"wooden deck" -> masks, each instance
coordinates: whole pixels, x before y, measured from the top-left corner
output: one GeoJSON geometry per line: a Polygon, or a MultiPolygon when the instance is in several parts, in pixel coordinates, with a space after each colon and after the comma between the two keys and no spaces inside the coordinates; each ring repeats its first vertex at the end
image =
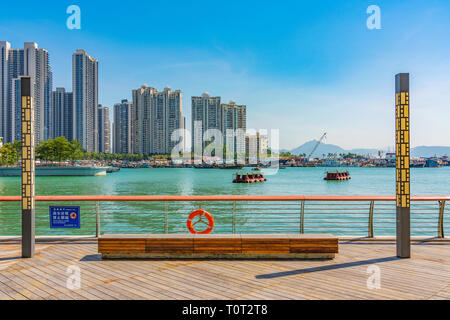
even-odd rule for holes
{"type": "Polygon", "coordinates": [[[450,242],[412,243],[412,259],[396,259],[394,242],[355,241],[341,241],[339,253],[334,260],[307,261],[285,260],[238,260],[100,260],[96,239],[72,241],[58,241],[38,243],[36,256],[31,259],[20,259],[20,244],[16,241],[0,241],[0,299],[450,299],[450,242]],[[74,265],[81,269],[81,289],[67,290],[66,284],[69,274],[67,268],[74,265]],[[381,273],[381,289],[367,289],[368,276],[367,268],[372,265],[379,266],[381,273]]]}

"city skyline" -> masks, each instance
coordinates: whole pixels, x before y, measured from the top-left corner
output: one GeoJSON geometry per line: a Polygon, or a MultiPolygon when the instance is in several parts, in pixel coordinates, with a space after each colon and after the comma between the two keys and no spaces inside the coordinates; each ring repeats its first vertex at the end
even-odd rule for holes
{"type": "Polygon", "coordinates": [[[215,4],[196,3],[192,4],[179,3],[175,15],[184,21],[184,15],[205,16],[208,28],[194,19],[183,27],[178,23],[162,30],[156,26],[162,21],[155,13],[163,9],[163,3],[145,4],[138,13],[127,4],[115,4],[106,14],[101,10],[102,5],[80,1],[82,20],[81,30],[69,30],[64,23],[67,17],[65,4],[30,4],[30,12],[23,12],[11,3],[1,4],[9,14],[1,17],[0,29],[14,46],[32,39],[51,52],[55,86],[70,88],[71,80],[68,62],[75,48],[84,48],[102,63],[99,81],[99,103],[110,106],[124,98],[131,100],[130,88],[138,88],[143,82],[153,87],[170,86],[183,89],[186,123],[190,123],[190,98],[206,91],[214,96],[220,95],[224,101],[234,100],[241,101],[257,112],[249,120],[248,127],[258,129],[280,128],[280,149],[291,149],[306,141],[319,138],[323,131],[329,132],[328,142],[341,145],[346,148],[379,148],[392,145],[394,138],[392,131],[392,74],[409,70],[411,74],[411,85],[415,88],[411,106],[412,118],[415,124],[412,134],[412,145],[446,145],[448,132],[444,117],[434,117],[437,113],[448,114],[447,103],[450,99],[448,44],[440,44],[450,29],[450,25],[444,13],[449,6],[448,2],[438,0],[426,6],[418,1],[409,1],[407,5],[388,1],[377,1],[381,10],[382,30],[369,30],[366,26],[368,2],[359,0],[349,4],[326,1],[314,5],[289,2],[289,9],[269,5],[243,4],[247,16],[241,17],[225,7],[217,12],[217,20],[232,16],[235,22],[232,26],[222,26],[204,14],[216,8],[215,4]],[[145,28],[156,28],[160,32],[146,36],[138,21],[146,21],[145,28]],[[35,12],[41,13],[46,25],[40,24],[35,12]],[[262,23],[269,18],[273,16],[273,23],[262,23]],[[128,20],[132,12],[136,17],[128,20]],[[350,127],[346,121],[353,121],[350,127]]]}
{"type": "MultiPolygon", "coordinates": [[[[34,42],[28,42],[24,43],[24,49],[13,49],[8,41],[1,41],[2,48],[7,48],[11,57],[9,62],[13,67],[9,77],[16,82],[12,82],[14,88],[9,88],[11,97],[5,97],[13,100],[11,107],[15,109],[14,98],[15,95],[20,96],[20,89],[18,85],[14,87],[14,85],[19,80],[19,76],[26,73],[22,70],[28,69],[32,63],[33,68],[43,67],[50,74],[35,83],[36,88],[45,88],[44,92],[42,96],[46,97],[46,90],[50,90],[53,101],[48,108],[48,98],[45,102],[39,103],[43,105],[37,109],[42,109],[45,115],[40,121],[44,121],[43,131],[46,134],[41,133],[45,138],[39,140],[44,140],[61,136],[66,136],[70,142],[78,132],[68,132],[74,128],[78,127],[74,123],[70,123],[74,119],[63,116],[70,113],[74,114],[81,114],[73,108],[73,101],[67,102],[73,99],[73,93],[64,91],[66,89],[56,86],[55,91],[51,90],[53,86],[52,80],[53,74],[51,70],[48,51],[38,47],[38,44],[34,42]],[[36,57],[32,58],[38,62],[41,55],[42,66],[35,62],[29,62],[23,57],[27,47],[36,51],[36,57]]],[[[204,104],[201,117],[202,125],[202,138],[206,129],[220,129],[222,132],[226,131],[222,125],[223,119],[221,117],[223,107],[227,104],[221,103],[221,96],[211,97],[208,92],[204,92],[201,96],[191,96],[191,111],[192,115],[191,119],[192,123],[190,127],[193,128],[193,121],[196,117],[194,110],[204,104]],[[215,113],[207,110],[216,108],[215,113]]],[[[94,79],[91,90],[92,95],[91,104],[95,110],[92,114],[91,118],[98,117],[94,121],[96,125],[91,125],[91,128],[98,128],[98,136],[93,135],[92,141],[98,141],[93,144],[96,147],[89,149],[92,151],[97,150],[102,153],[105,148],[111,152],[112,148],[106,147],[104,139],[108,139],[110,145],[114,145],[113,139],[115,131],[110,128],[113,124],[111,121],[108,126],[109,117],[115,119],[114,108],[111,108],[112,116],[109,113],[109,108],[98,104],[96,109],[92,101],[98,101],[98,85],[94,79]],[[103,120],[100,120],[101,116],[106,111],[109,115],[103,116],[103,120]],[[100,133],[99,128],[106,131],[100,133]],[[99,121],[106,121],[104,124],[99,121]]],[[[98,60],[88,55],[84,49],[77,49],[72,55],[73,82],[72,87],[76,88],[76,82],[81,82],[77,78],[76,73],[76,69],[85,70],[80,73],[87,79],[90,77],[85,74],[89,68],[84,65],[91,64],[90,71],[93,78],[98,80],[98,60]],[[77,56],[80,56],[82,63],[77,68],[77,56]]],[[[131,141],[130,153],[149,153],[153,154],[170,153],[165,147],[164,151],[154,151],[152,146],[145,149],[137,146],[143,142],[135,139],[137,133],[133,130],[142,130],[142,124],[134,123],[137,119],[132,117],[142,111],[136,111],[136,105],[130,102],[131,122],[130,124],[131,130],[129,138],[131,141]]],[[[136,92],[150,90],[151,94],[158,94],[158,90],[143,84],[140,89],[132,90],[133,101],[137,100],[136,92]]],[[[11,126],[19,128],[10,132],[11,137],[20,135],[20,128],[15,123],[14,118],[18,118],[19,113],[16,109],[16,115],[12,114],[10,120],[13,119],[11,126]]],[[[184,129],[186,119],[180,111],[182,126],[184,129]]],[[[189,144],[195,138],[192,133],[192,140],[186,142],[185,148],[189,151],[189,144]]],[[[165,133],[166,138],[161,140],[164,145],[169,139],[167,133],[165,133]]],[[[390,145],[376,148],[379,149],[389,149],[390,145]]],[[[147,135],[152,142],[154,135],[147,135]]],[[[163,91],[171,91],[170,87],[166,87],[163,91]]],[[[280,148],[280,150],[286,151],[289,149],[280,148]]],[[[142,112],[142,115],[147,114],[149,112],[142,112]]],[[[225,146],[230,142],[224,141],[225,146]]],[[[88,132],[96,132],[93,130],[88,130],[88,132]]],[[[230,104],[235,104],[231,99],[230,104]]],[[[175,90],[179,92],[181,96],[181,90],[175,90]]],[[[178,103],[182,106],[182,100],[178,103]]],[[[238,128],[235,124],[234,130],[238,128]]],[[[226,139],[224,132],[224,140],[226,139]]],[[[181,129],[181,126],[176,128],[181,129]]],[[[203,149],[205,147],[203,142],[203,149]]],[[[17,137],[13,138],[17,140],[17,137]]]]}

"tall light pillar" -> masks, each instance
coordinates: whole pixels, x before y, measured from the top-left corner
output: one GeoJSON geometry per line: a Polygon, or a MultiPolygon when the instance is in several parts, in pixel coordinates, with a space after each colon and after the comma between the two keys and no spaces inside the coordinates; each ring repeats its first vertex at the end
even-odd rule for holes
{"type": "Polygon", "coordinates": [[[34,144],[34,108],[31,93],[31,77],[21,77],[21,100],[22,106],[21,110],[22,128],[22,257],[27,258],[33,257],[35,249],[35,167],[34,144]]]}
{"type": "Polygon", "coordinates": [[[409,73],[401,73],[396,75],[395,79],[396,85],[396,151],[396,232],[397,256],[401,258],[410,258],[411,251],[410,246],[410,107],[409,84],[409,73]]]}

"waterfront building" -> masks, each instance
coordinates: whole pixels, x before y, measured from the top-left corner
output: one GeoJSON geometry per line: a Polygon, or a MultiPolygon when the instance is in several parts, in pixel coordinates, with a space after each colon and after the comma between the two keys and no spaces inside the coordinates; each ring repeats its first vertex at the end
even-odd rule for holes
{"type": "Polygon", "coordinates": [[[9,133],[9,125],[7,121],[8,107],[8,79],[9,75],[8,64],[10,45],[10,43],[5,41],[0,41],[0,136],[6,143],[9,133]]]}
{"type": "Polygon", "coordinates": [[[230,101],[230,103],[226,104],[221,104],[222,116],[221,126],[221,130],[224,136],[224,146],[226,147],[227,153],[236,153],[240,155],[244,155],[246,150],[245,142],[246,126],[246,105],[237,105],[234,101],[230,101]]]}
{"type": "Polygon", "coordinates": [[[185,120],[182,114],[182,94],[181,90],[170,91],[172,90],[170,88],[166,87],[163,92],[158,92],[153,95],[152,122],[153,126],[152,130],[151,143],[152,148],[151,151],[152,154],[170,154],[177,143],[176,141],[172,141],[172,135],[175,130],[184,129],[185,120]]]}
{"type": "Polygon", "coordinates": [[[52,129],[53,129],[52,136],[54,138],[62,136],[66,137],[69,142],[73,140],[73,92],[66,92],[65,88],[56,88],[56,91],[52,91],[52,106],[51,110],[53,122],[52,129]]]}
{"type": "Polygon", "coordinates": [[[11,113],[8,114],[7,123],[10,127],[8,134],[9,134],[9,142],[19,141],[22,139],[21,134],[22,131],[21,126],[21,82],[20,78],[14,78],[11,82],[12,85],[10,90],[11,98],[8,104],[10,107],[11,113]]]}
{"type": "Polygon", "coordinates": [[[49,59],[49,55],[47,50],[39,48],[36,42],[24,42],[24,49],[11,49],[10,43],[6,41],[0,41],[0,136],[4,136],[5,142],[12,142],[21,139],[21,127],[20,123],[21,111],[20,86],[18,81],[20,76],[31,76],[31,95],[34,99],[35,113],[35,142],[46,140],[51,137],[52,127],[51,97],[52,93],[52,74],[49,59]]]}
{"type": "MultiPolygon", "coordinates": [[[[246,151],[246,141],[245,137],[246,127],[246,105],[238,105],[232,101],[229,103],[221,103],[221,97],[211,97],[208,93],[204,93],[201,97],[191,97],[192,121],[191,125],[192,145],[192,151],[197,152],[201,149],[202,156],[208,144],[205,138],[205,131],[212,129],[216,129],[220,131],[223,137],[223,146],[225,146],[225,152],[229,154],[234,153],[244,154],[246,151]]],[[[225,159],[228,156],[224,154],[225,159]]]]}
{"type": "Polygon", "coordinates": [[[109,108],[105,106],[99,105],[98,108],[98,130],[99,134],[98,141],[99,141],[98,152],[105,153],[109,153],[111,152],[110,147],[110,127],[109,108]]]}
{"type": "MultiPolygon", "coordinates": [[[[154,88],[142,85],[141,89],[133,90],[133,104],[131,110],[131,118],[132,128],[131,132],[132,149],[134,153],[165,154],[170,154],[172,150],[178,142],[172,140],[173,133],[177,130],[184,129],[185,125],[185,120],[182,114],[182,92],[178,90],[173,91],[169,88],[165,88],[163,92],[159,92],[154,88]]],[[[184,140],[181,148],[184,152],[184,140]]]]}
{"type": "Polygon", "coordinates": [[[255,134],[251,134],[247,133],[246,136],[246,153],[248,156],[248,163],[256,163],[266,157],[267,157],[268,143],[268,139],[267,135],[256,132],[255,134]]]}
{"type": "Polygon", "coordinates": [[[114,129],[113,136],[114,144],[113,149],[114,153],[131,153],[131,113],[132,107],[128,100],[122,100],[122,102],[114,105],[114,129]]]}
{"type": "Polygon", "coordinates": [[[73,63],[73,98],[74,116],[73,135],[87,152],[98,151],[98,122],[97,118],[98,114],[98,61],[87,54],[85,50],[78,50],[72,55],[73,63]]]}
{"type": "Polygon", "coordinates": [[[210,129],[214,129],[221,130],[222,119],[221,96],[211,97],[208,93],[204,93],[201,97],[191,97],[191,120],[192,118],[191,131],[192,151],[202,150],[202,153],[206,146],[206,142],[204,140],[205,132],[210,129]]]}
{"type": "Polygon", "coordinates": [[[144,85],[140,88],[132,91],[133,100],[132,105],[132,144],[133,153],[139,154],[143,153],[148,154],[152,153],[152,149],[151,140],[153,124],[152,121],[152,108],[153,96],[157,91],[155,88],[144,85]]]}

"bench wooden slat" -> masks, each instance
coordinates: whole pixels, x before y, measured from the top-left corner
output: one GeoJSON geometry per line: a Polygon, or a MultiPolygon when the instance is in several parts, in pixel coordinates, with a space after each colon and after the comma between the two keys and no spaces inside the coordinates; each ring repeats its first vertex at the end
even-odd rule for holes
{"type": "Polygon", "coordinates": [[[167,238],[150,238],[146,240],[146,253],[194,253],[194,242],[193,238],[188,238],[184,239],[180,238],[173,239],[167,238]]]}
{"type": "Polygon", "coordinates": [[[111,234],[98,237],[98,251],[105,257],[153,257],[209,257],[225,257],[229,256],[236,257],[279,257],[286,258],[290,256],[301,257],[333,257],[338,251],[338,239],[330,235],[263,234],[210,234],[206,235],[196,234],[179,234],[115,235],[111,234]]]}

